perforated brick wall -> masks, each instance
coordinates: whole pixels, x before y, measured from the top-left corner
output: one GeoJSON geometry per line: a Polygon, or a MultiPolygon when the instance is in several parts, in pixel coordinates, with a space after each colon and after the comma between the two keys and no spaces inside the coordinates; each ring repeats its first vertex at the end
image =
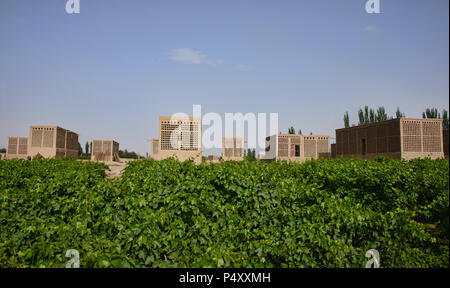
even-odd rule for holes
{"type": "Polygon", "coordinates": [[[222,156],[223,160],[227,161],[228,160],[243,160],[244,156],[244,139],[242,138],[225,138],[225,136],[222,140],[222,156]]]}
{"type": "Polygon", "coordinates": [[[28,145],[28,138],[24,137],[8,137],[7,142],[7,149],[6,153],[5,158],[10,159],[16,158],[20,158],[24,159],[27,157],[28,145]]]}
{"type": "Polygon", "coordinates": [[[426,157],[439,158],[442,150],[442,136],[441,129],[442,121],[438,119],[424,119],[402,118],[400,119],[395,119],[353,127],[345,128],[336,130],[336,157],[353,157],[372,158],[378,156],[388,156],[400,159],[411,159],[415,157],[426,157]]]}
{"type": "Polygon", "coordinates": [[[449,155],[449,130],[447,129],[448,130],[443,130],[443,145],[444,153],[445,157],[448,157],[449,155]]]}
{"type": "Polygon", "coordinates": [[[47,158],[51,158],[54,157],[58,159],[66,157],[76,159],[78,156],[78,134],[60,127],[54,126],[30,126],[30,142],[28,152],[28,156],[34,157],[39,154],[47,158]]]}
{"type": "Polygon", "coordinates": [[[92,143],[92,147],[91,160],[94,161],[119,161],[118,157],[119,147],[119,143],[116,142],[112,140],[93,140],[92,143]]]}
{"type": "Polygon", "coordinates": [[[426,121],[426,120],[422,122],[423,134],[423,152],[438,152],[442,151],[442,123],[434,121],[426,121]]]}

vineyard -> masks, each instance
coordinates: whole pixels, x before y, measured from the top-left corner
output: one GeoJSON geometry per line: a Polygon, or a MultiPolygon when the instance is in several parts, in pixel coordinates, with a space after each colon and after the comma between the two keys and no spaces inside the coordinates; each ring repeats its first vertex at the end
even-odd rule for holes
{"type": "Polygon", "coordinates": [[[69,248],[79,250],[80,267],[365,267],[367,249],[378,249],[382,267],[449,267],[449,160],[415,160],[408,162],[379,158],[374,161],[327,159],[297,163],[228,162],[196,165],[190,161],[182,163],[172,159],[160,161],[144,160],[129,163],[121,178],[111,180],[105,177],[105,164],[70,160],[50,160],[28,161],[16,160],[0,161],[0,267],[64,267],[67,260],[64,255],[69,248]]]}

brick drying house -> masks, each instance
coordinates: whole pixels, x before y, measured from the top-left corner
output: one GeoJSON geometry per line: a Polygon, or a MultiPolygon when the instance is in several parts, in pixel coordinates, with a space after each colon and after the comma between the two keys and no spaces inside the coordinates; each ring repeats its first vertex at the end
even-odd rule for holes
{"type": "Polygon", "coordinates": [[[296,162],[303,162],[309,159],[316,159],[330,156],[330,139],[329,135],[312,135],[290,134],[280,134],[276,135],[273,135],[266,138],[266,153],[260,157],[261,160],[268,161],[284,160],[296,162]]]}
{"type": "Polygon", "coordinates": [[[120,162],[119,155],[119,143],[116,142],[112,140],[93,140],[92,143],[91,161],[113,161],[120,162]]]}
{"type": "Polygon", "coordinates": [[[174,157],[181,161],[192,159],[198,164],[202,162],[201,129],[201,118],[193,117],[187,117],[179,116],[175,117],[169,116],[161,116],[159,119],[159,135],[158,139],[152,139],[151,158],[157,160],[161,160],[170,157],[174,157]]]}
{"type": "Polygon", "coordinates": [[[242,138],[225,138],[225,136],[222,140],[222,159],[225,161],[242,161],[244,158],[244,139],[242,138]]]}
{"type": "Polygon", "coordinates": [[[442,119],[437,119],[398,118],[390,120],[374,123],[339,129],[336,130],[336,157],[372,159],[377,156],[385,156],[397,159],[409,160],[415,158],[423,158],[427,157],[435,159],[444,157],[442,125],[442,119]]]}
{"type": "Polygon", "coordinates": [[[38,154],[46,158],[54,158],[58,159],[69,158],[78,159],[78,134],[57,126],[31,126],[30,128],[28,146],[28,156],[34,157],[38,154]]]}
{"type": "Polygon", "coordinates": [[[8,137],[7,144],[7,148],[6,152],[5,159],[27,159],[28,155],[28,138],[26,137],[8,137]]]}

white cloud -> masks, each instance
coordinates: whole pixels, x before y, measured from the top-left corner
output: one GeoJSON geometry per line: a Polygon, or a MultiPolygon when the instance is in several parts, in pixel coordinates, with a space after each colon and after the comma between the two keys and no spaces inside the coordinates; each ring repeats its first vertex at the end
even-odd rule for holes
{"type": "Polygon", "coordinates": [[[201,64],[205,61],[206,57],[207,56],[198,51],[193,50],[189,48],[179,48],[171,51],[170,56],[169,58],[174,61],[179,61],[188,64],[201,64]]]}
{"type": "Polygon", "coordinates": [[[178,49],[173,49],[170,53],[169,59],[173,61],[176,61],[181,62],[187,64],[201,64],[214,65],[223,64],[224,60],[215,60],[209,59],[206,55],[199,51],[194,50],[190,48],[176,48],[178,49]]]}
{"type": "Polygon", "coordinates": [[[364,30],[364,31],[372,33],[379,33],[380,31],[380,29],[373,25],[371,25],[367,26],[364,30]]]}
{"type": "Polygon", "coordinates": [[[236,67],[237,70],[240,71],[246,71],[250,70],[250,67],[246,65],[242,64],[237,64],[236,67]]]}

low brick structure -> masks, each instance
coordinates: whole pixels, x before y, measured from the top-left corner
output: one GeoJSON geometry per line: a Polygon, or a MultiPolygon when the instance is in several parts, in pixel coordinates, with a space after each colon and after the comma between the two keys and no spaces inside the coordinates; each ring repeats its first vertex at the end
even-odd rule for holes
{"type": "Polygon", "coordinates": [[[336,157],[372,159],[378,156],[384,156],[406,160],[429,157],[435,159],[444,157],[442,125],[442,119],[399,118],[390,120],[346,128],[336,129],[336,157]]]}
{"type": "Polygon", "coordinates": [[[93,140],[92,142],[91,161],[111,161],[120,162],[119,155],[119,143],[116,142],[112,140],[93,140]]]}
{"type": "Polygon", "coordinates": [[[153,138],[152,140],[151,138],[151,151],[150,158],[155,159],[157,160],[157,156],[159,153],[159,139],[157,139],[153,138]]]}
{"type": "Polygon", "coordinates": [[[261,160],[268,161],[284,160],[296,162],[303,162],[310,159],[316,159],[330,156],[330,139],[329,135],[312,135],[290,134],[280,134],[276,135],[273,135],[266,138],[266,148],[265,154],[259,157],[261,160]]]}
{"type": "Polygon", "coordinates": [[[5,157],[5,159],[27,159],[28,155],[28,138],[26,137],[8,137],[7,144],[7,149],[5,157]]]}
{"type": "Polygon", "coordinates": [[[28,156],[34,157],[38,154],[46,158],[54,158],[58,159],[69,158],[78,159],[78,134],[66,129],[56,126],[31,126],[29,131],[28,152],[28,156]]]}
{"type": "Polygon", "coordinates": [[[244,158],[244,139],[242,138],[225,138],[225,136],[222,140],[222,157],[223,161],[242,161],[244,158]]]}
{"type": "Polygon", "coordinates": [[[206,156],[202,156],[202,160],[207,163],[220,163],[221,161],[220,157],[216,155],[210,155],[206,156]]]}

